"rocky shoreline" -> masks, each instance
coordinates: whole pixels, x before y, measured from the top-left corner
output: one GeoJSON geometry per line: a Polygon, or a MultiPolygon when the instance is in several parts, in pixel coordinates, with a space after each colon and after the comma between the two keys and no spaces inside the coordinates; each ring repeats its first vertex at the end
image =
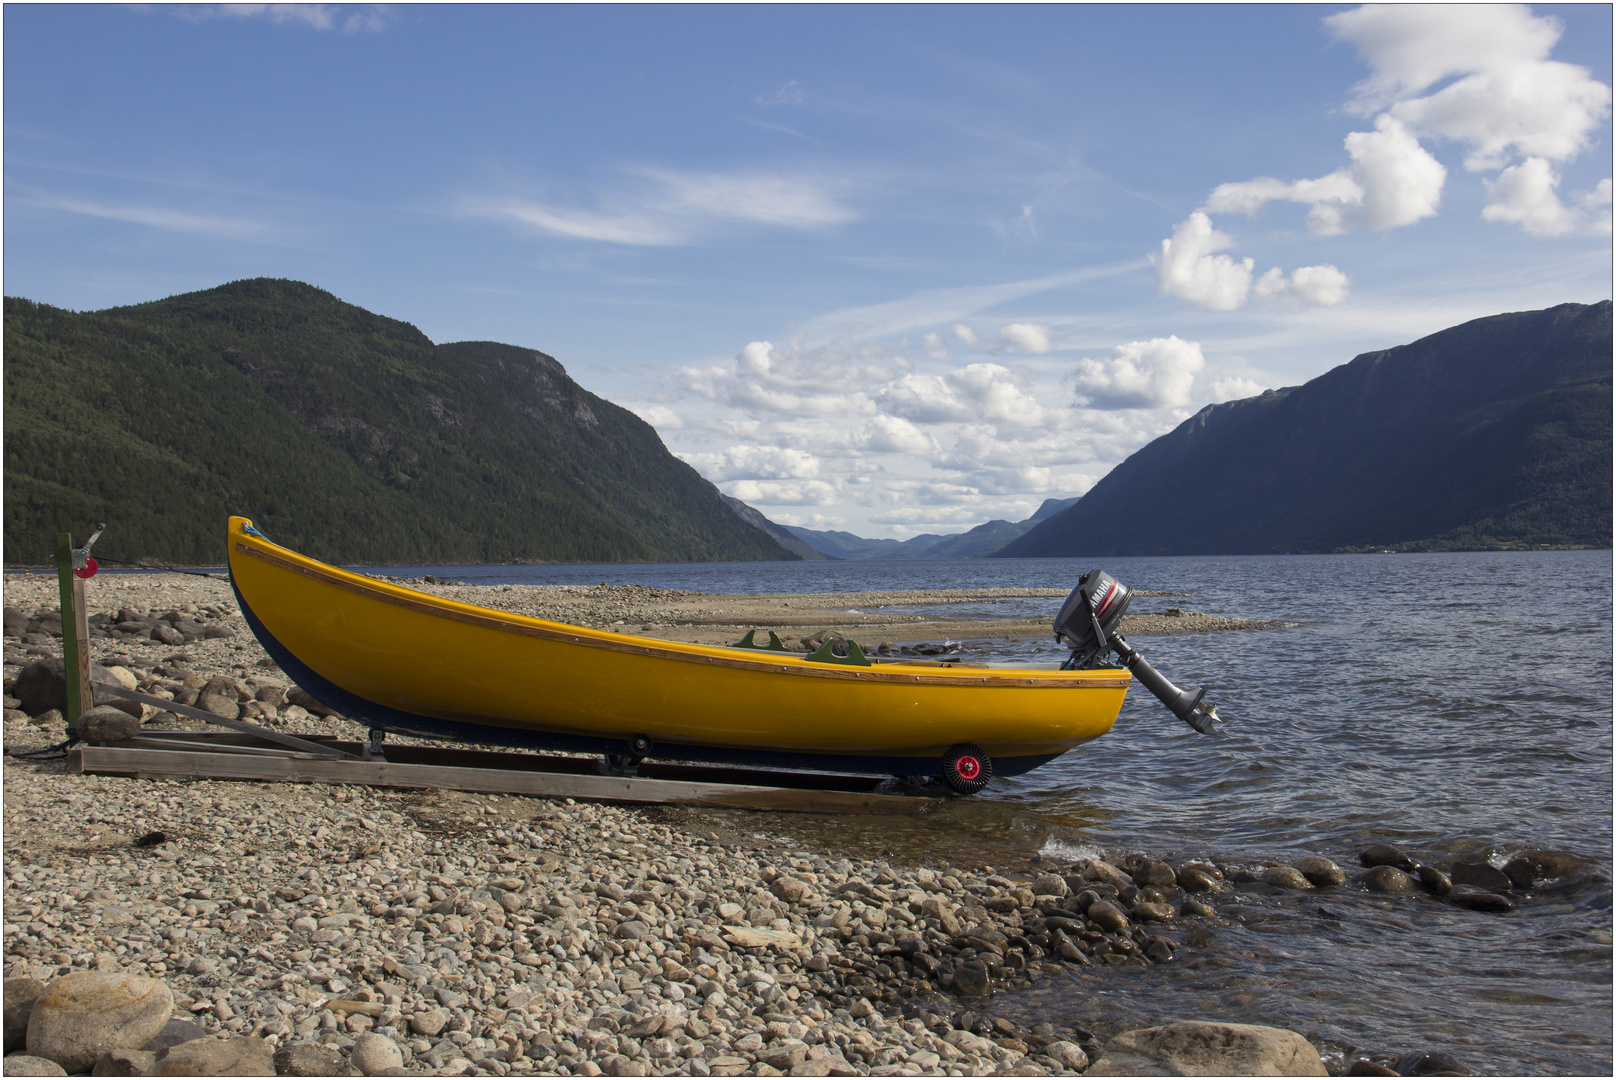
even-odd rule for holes
{"type": "MultiPolygon", "coordinates": [[[[458,793],[75,775],[60,757],[8,758],[5,775],[6,1074],[59,1063],[108,1075],[218,1075],[249,1068],[286,1074],[581,1075],[1132,1075],[1148,1069],[1325,1074],[1318,1051],[1294,1031],[1217,1023],[1099,1034],[1053,1016],[1023,1029],[994,1011],[994,994],[1081,967],[1096,970],[1175,963],[1190,932],[1246,883],[1298,892],[1334,888],[1431,892],[1480,910],[1505,910],[1512,894],[1571,870],[1552,852],[1525,853],[1504,866],[1419,867],[1393,848],[1365,850],[1356,879],[1319,856],[1266,866],[1162,861],[1138,852],[1016,867],[908,865],[820,850],[774,851],[701,812],[458,793]]],[[[295,691],[246,633],[224,580],[103,578],[92,584],[92,610],[105,616],[91,649],[109,678],[144,691],[294,730],[357,737],[357,727],[295,691]]],[[[56,582],[6,579],[6,750],[40,750],[63,738],[61,717],[20,696],[29,664],[61,650],[48,620],[56,582]]],[[[714,600],[585,591],[550,597],[596,619],[719,606],[714,600]]],[[[1420,1054],[1330,1062],[1356,1076],[1463,1072],[1450,1057],[1420,1054]]],[[[146,724],[181,728],[197,723],[136,705],[146,724]]]]}

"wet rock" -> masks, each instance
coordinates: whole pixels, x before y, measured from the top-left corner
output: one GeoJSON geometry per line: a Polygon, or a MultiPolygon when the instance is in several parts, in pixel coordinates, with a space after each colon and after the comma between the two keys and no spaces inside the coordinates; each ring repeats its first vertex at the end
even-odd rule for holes
{"type": "Polygon", "coordinates": [[[1409,1054],[1399,1058],[1391,1065],[1398,1075],[1407,1076],[1456,1075],[1474,1075],[1473,1071],[1466,1068],[1451,1055],[1439,1052],[1409,1054]]]}
{"type": "Polygon", "coordinates": [[[120,1077],[153,1075],[158,1054],[149,1050],[120,1049],[101,1054],[91,1071],[91,1075],[120,1077]]]}
{"type": "Polygon", "coordinates": [[[1390,845],[1378,844],[1371,846],[1360,853],[1359,859],[1362,866],[1366,868],[1390,866],[1409,873],[1415,872],[1416,865],[1408,856],[1399,849],[1390,845]]]}
{"type": "Polygon", "coordinates": [[[369,1076],[377,1075],[388,1069],[403,1067],[402,1051],[392,1039],[374,1032],[366,1032],[358,1036],[350,1053],[350,1063],[364,1075],[369,1076]]]}
{"type": "Polygon", "coordinates": [[[1134,905],[1130,911],[1130,915],[1138,922],[1163,922],[1172,921],[1175,916],[1175,910],[1170,904],[1141,901],[1134,905]]]}
{"type": "Polygon", "coordinates": [[[1396,1070],[1368,1059],[1361,1058],[1353,1061],[1347,1069],[1344,1075],[1353,1076],[1401,1076],[1396,1070]]]}
{"type": "Polygon", "coordinates": [[[955,993],[963,997],[986,997],[990,989],[989,973],[986,965],[980,961],[968,960],[956,966],[952,986],[955,993]]]}
{"type": "Polygon", "coordinates": [[[1216,890],[1218,886],[1218,881],[1198,867],[1187,866],[1180,868],[1175,877],[1178,886],[1187,893],[1197,894],[1216,890]]]}
{"type": "Polygon", "coordinates": [[[1469,885],[1455,884],[1449,897],[1454,904],[1473,910],[1489,912],[1505,912],[1514,910],[1515,904],[1507,897],[1492,891],[1469,885]]]}
{"type": "Polygon", "coordinates": [[[167,986],[159,980],[116,972],[80,971],[59,978],[50,983],[34,1002],[27,1032],[28,1053],[53,1060],[71,1072],[88,1071],[104,1051],[141,1048],[162,1029],[172,1013],[173,997],[167,986]]]}
{"type": "Polygon", "coordinates": [[[1529,888],[1541,881],[1561,878],[1585,869],[1590,864],[1586,858],[1567,852],[1538,849],[1532,849],[1519,853],[1506,862],[1502,869],[1516,887],[1529,888]]]}
{"type": "Polygon", "coordinates": [[[1119,890],[1127,888],[1135,884],[1132,877],[1104,860],[1089,860],[1081,872],[1081,876],[1084,880],[1108,884],[1119,890]]]}
{"type": "Polygon", "coordinates": [[[5,1052],[14,1052],[24,1048],[29,1018],[34,1002],[44,990],[44,984],[34,978],[5,978],[4,985],[4,1025],[3,1044],[5,1052]]]}
{"type": "Polygon", "coordinates": [[[1086,1076],[1203,1075],[1321,1076],[1328,1075],[1316,1048],[1299,1034],[1288,1030],[1264,1026],[1190,1021],[1121,1033],[1108,1043],[1103,1054],[1086,1076]]]}
{"type": "Polygon", "coordinates": [[[1044,896],[1063,898],[1069,895],[1069,889],[1065,879],[1061,876],[1053,874],[1045,874],[1037,877],[1031,884],[1031,890],[1035,897],[1044,896]]]}
{"type": "Polygon", "coordinates": [[[97,745],[125,740],[140,734],[141,721],[120,708],[104,704],[88,710],[80,716],[75,728],[80,738],[86,742],[97,745]]]}
{"type": "Polygon", "coordinates": [[[1343,869],[1331,860],[1320,856],[1305,856],[1296,860],[1292,865],[1315,887],[1329,887],[1343,884],[1347,877],[1343,869]]]}
{"type": "Polygon", "coordinates": [[[1177,947],[1171,939],[1161,936],[1153,936],[1148,938],[1143,951],[1148,958],[1157,963],[1165,963],[1171,960],[1177,947]]]}
{"type": "Polygon", "coordinates": [[[1215,913],[1214,909],[1203,902],[1193,899],[1186,899],[1180,906],[1180,917],[1195,916],[1205,918],[1213,917],[1215,913]]]}
{"type": "Polygon", "coordinates": [[[1300,871],[1290,866],[1274,866],[1264,868],[1259,874],[1259,880],[1266,884],[1283,888],[1302,890],[1309,890],[1314,887],[1311,881],[1300,871]]]}
{"type": "Polygon", "coordinates": [[[264,1039],[245,1036],[229,1037],[212,1036],[183,1043],[162,1052],[157,1058],[155,1076],[263,1076],[274,1075],[273,1047],[264,1039]]]}
{"type": "Polygon", "coordinates": [[[277,1075],[310,1077],[329,1076],[355,1076],[360,1074],[339,1051],[332,1047],[309,1043],[299,1043],[281,1048],[274,1054],[273,1061],[277,1075]]]}
{"type": "Polygon", "coordinates": [[[1419,887],[1417,879],[1389,864],[1378,864],[1369,870],[1356,876],[1352,881],[1376,892],[1398,894],[1410,893],[1419,887]]]}
{"type": "Polygon", "coordinates": [[[4,1076],[67,1076],[67,1072],[56,1062],[40,1057],[24,1054],[15,1054],[4,1057],[4,1076]]]}
{"type": "Polygon", "coordinates": [[[1455,887],[1463,885],[1472,886],[1495,893],[1507,893],[1512,888],[1512,881],[1504,872],[1484,861],[1464,861],[1454,863],[1448,873],[1455,887]]]}
{"type": "Polygon", "coordinates": [[[1172,887],[1176,885],[1176,875],[1170,866],[1163,862],[1148,859],[1143,861],[1131,875],[1137,885],[1144,887],[1172,887]]]}
{"type": "Polygon", "coordinates": [[[1446,874],[1437,868],[1421,864],[1417,871],[1419,880],[1423,888],[1434,895],[1441,896],[1449,895],[1453,889],[1453,882],[1446,874]]]}
{"type": "Polygon", "coordinates": [[[1130,924],[1127,916],[1117,906],[1105,901],[1098,901],[1091,905],[1085,915],[1088,919],[1103,930],[1115,933],[1128,929],[1130,924]]]}

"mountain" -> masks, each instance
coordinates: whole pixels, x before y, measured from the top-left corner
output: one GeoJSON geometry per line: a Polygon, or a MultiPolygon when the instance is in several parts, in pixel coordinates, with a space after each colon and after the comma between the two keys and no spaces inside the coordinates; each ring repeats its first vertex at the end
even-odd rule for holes
{"type": "Polygon", "coordinates": [[[670,455],[653,429],[633,414],[578,387],[554,358],[533,350],[488,341],[436,345],[412,325],[368,312],[304,283],[259,278],[134,306],[80,314],[10,297],[4,301],[4,553],[14,563],[49,562],[58,530],[82,537],[101,520],[109,525],[95,552],[111,560],[221,563],[227,514],[246,513],[272,538],[321,559],[343,563],[576,562],[795,559],[767,534],[738,518],[694,469],[670,455]]]}
{"type": "Polygon", "coordinates": [[[983,557],[992,554],[1045,518],[1077,502],[1077,498],[1063,500],[1047,499],[1030,518],[1014,523],[1003,520],[992,520],[961,534],[921,534],[904,541],[862,538],[846,532],[821,532],[795,527],[787,529],[827,557],[853,560],[983,557]]]}
{"type": "Polygon", "coordinates": [[[744,521],[765,532],[787,551],[796,554],[802,561],[824,561],[829,558],[802,539],[793,534],[791,530],[770,520],[759,511],[741,500],[720,492],[720,497],[727,506],[744,521]]]}
{"type": "Polygon", "coordinates": [[[999,552],[1003,557],[1269,553],[1367,549],[1448,550],[1530,545],[1610,546],[1612,531],[1612,343],[1610,301],[1481,318],[1399,347],[1365,354],[1301,386],[1208,407],[1118,465],[1076,504],[1041,523],[999,552]]]}

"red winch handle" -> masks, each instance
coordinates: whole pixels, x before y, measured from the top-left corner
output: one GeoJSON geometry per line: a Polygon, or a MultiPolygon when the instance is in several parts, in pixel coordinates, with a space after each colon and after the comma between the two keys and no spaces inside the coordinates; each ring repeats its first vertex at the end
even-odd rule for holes
{"type": "Polygon", "coordinates": [[[82,579],[87,579],[94,576],[98,569],[98,563],[90,554],[90,549],[105,529],[106,523],[100,523],[96,530],[80,548],[71,549],[73,574],[82,579]]]}

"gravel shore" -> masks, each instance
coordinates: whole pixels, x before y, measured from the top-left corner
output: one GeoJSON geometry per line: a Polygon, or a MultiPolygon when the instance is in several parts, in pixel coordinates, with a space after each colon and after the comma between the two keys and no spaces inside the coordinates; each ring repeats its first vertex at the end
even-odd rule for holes
{"type": "MultiPolygon", "coordinates": [[[[1039,1075],[1086,1070],[1102,1050],[1094,1034],[1052,1017],[1025,1030],[992,1014],[993,991],[1045,979],[1063,967],[1170,964],[1177,947],[1170,926],[1209,917],[1225,871],[1209,864],[1169,865],[1143,857],[1016,868],[902,865],[826,851],[769,851],[702,812],[457,793],[75,775],[60,758],[9,758],[5,771],[5,975],[45,983],[74,971],[116,972],[160,978],[202,1033],[258,1039],[273,1050],[314,1043],[341,1051],[344,1067],[440,1074],[685,1075],[1039,1075]]],[[[224,692],[244,717],[291,730],[363,738],[359,725],[306,708],[244,627],[225,579],[171,575],[102,575],[89,584],[93,657],[127,685],[182,701],[224,692]]],[[[1005,592],[737,598],[632,587],[477,587],[422,583],[427,591],[551,618],[687,640],[731,639],[752,625],[894,636],[895,642],[960,638],[922,617],[862,623],[846,609],[1005,597],[1005,592]]],[[[40,749],[64,737],[60,717],[29,717],[10,694],[23,664],[61,652],[45,612],[57,606],[54,575],[6,577],[6,749],[40,749]]],[[[145,706],[148,725],[201,726],[145,706]]],[[[1156,616],[1180,629],[1210,629],[1186,616],[1156,616]]]]}

